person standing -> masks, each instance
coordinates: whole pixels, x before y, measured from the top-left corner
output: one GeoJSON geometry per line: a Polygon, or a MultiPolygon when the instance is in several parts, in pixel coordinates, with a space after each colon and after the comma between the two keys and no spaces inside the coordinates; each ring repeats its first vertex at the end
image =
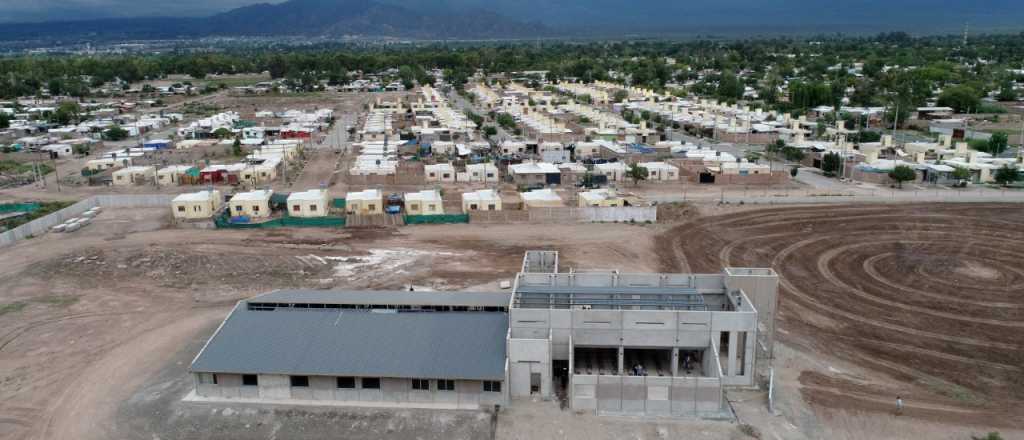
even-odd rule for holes
{"type": "Polygon", "coordinates": [[[902,415],[904,406],[904,403],[901,397],[902,396],[897,396],[896,399],[896,415],[902,415]]]}

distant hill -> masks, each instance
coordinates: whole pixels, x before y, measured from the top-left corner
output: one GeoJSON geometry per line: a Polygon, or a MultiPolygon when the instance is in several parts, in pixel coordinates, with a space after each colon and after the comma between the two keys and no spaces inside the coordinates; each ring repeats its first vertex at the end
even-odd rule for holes
{"type": "Polygon", "coordinates": [[[220,36],[323,36],[336,37],[349,35],[425,39],[482,39],[536,37],[550,35],[551,31],[544,25],[512,20],[495,13],[476,8],[463,8],[456,11],[442,8],[425,11],[416,11],[405,7],[372,0],[292,0],[279,4],[257,4],[202,18],[148,17],[36,23],[10,23],[0,26],[0,40],[56,39],[154,39],[220,36]]]}
{"type": "Polygon", "coordinates": [[[833,33],[868,34],[898,30],[918,34],[957,33],[968,22],[973,32],[996,31],[1021,31],[1024,14],[1024,0],[847,0],[841,3],[803,0],[292,0],[278,4],[260,3],[201,18],[127,18],[37,23],[7,23],[0,26],[0,40],[141,39],[220,36],[339,36],[350,35],[426,39],[498,39],[556,37],[690,36],[698,34],[732,36],[823,34],[833,33]]]}

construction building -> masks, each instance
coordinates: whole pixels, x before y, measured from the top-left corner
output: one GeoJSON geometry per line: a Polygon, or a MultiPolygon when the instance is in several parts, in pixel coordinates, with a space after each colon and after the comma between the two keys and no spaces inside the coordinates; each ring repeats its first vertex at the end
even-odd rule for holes
{"type": "Polygon", "coordinates": [[[352,292],[300,290],[272,292],[239,302],[192,362],[196,400],[245,399],[257,402],[330,404],[473,409],[515,403],[516,399],[561,399],[574,411],[608,415],[731,418],[723,393],[724,386],[753,387],[759,363],[772,357],[778,277],[772,269],[726,268],[719,274],[633,274],[616,271],[561,271],[556,251],[527,251],[510,293],[440,292],[352,292]]]}

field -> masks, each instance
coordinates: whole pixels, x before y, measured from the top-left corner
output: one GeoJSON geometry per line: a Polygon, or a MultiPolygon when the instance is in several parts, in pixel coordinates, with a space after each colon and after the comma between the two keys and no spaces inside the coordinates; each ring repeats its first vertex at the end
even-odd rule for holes
{"type": "Polygon", "coordinates": [[[163,209],[107,210],[89,227],[73,235],[46,234],[0,252],[0,439],[317,438],[475,439],[502,438],[675,438],[699,429],[701,439],[744,439],[734,422],[622,420],[573,415],[545,402],[524,403],[501,414],[496,425],[482,414],[458,412],[305,409],[181,403],[192,382],[185,371],[195,354],[237,300],[276,288],[406,288],[446,290],[493,289],[517,271],[524,249],[558,249],[566,266],[595,269],[720,271],[722,265],[773,265],[781,274],[778,368],[782,417],[765,414],[764,392],[730,392],[737,414],[773,438],[904,438],[901,433],[916,432],[924,438],[960,438],[994,429],[1005,433],[1021,432],[1021,337],[1024,273],[1021,267],[1024,213],[1012,205],[903,206],[858,206],[772,208],[700,206],[665,209],[677,222],[665,225],[438,225],[396,229],[235,231],[171,229],[163,209]],[[908,401],[906,414],[897,419],[890,414],[896,393],[908,401]],[[874,430],[873,436],[850,435],[874,430]]]}

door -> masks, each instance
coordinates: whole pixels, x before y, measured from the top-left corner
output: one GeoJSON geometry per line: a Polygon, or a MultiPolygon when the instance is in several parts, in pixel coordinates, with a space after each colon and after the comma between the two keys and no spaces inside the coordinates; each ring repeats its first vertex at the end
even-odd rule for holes
{"type": "Polygon", "coordinates": [[[541,391],[541,373],[530,373],[530,394],[539,394],[541,391]]]}

